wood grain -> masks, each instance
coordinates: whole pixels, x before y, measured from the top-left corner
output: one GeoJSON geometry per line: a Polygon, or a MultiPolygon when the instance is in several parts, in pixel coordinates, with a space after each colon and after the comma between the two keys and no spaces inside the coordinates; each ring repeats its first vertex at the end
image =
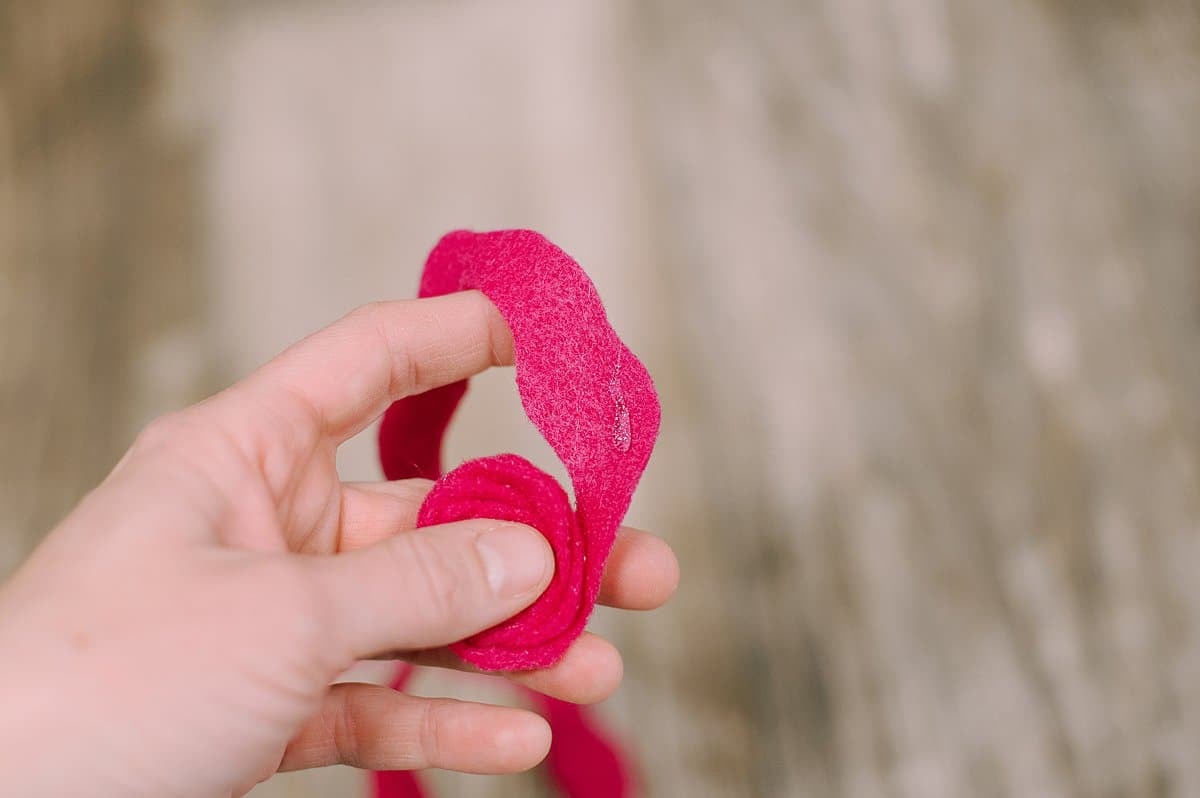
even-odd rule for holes
{"type": "Polygon", "coordinates": [[[197,248],[197,162],[195,144],[183,131],[171,128],[156,111],[164,56],[156,50],[164,17],[143,3],[103,1],[85,4],[58,1],[0,3],[0,493],[0,575],[9,572],[39,538],[114,464],[134,433],[149,418],[198,395],[208,365],[199,331],[204,304],[197,248]]]}
{"type": "MultiPolygon", "coordinates": [[[[696,692],[691,701],[727,705],[750,740],[736,788],[707,791],[689,781],[683,794],[910,796],[1010,795],[1115,796],[1190,795],[1200,790],[1194,755],[1200,717],[1195,588],[1196,534],[1197,265],[1200,261],[1200,137],[1200,36],[1195,9],[1177,4],[890,4],[858,1],[832,4],[708,4],[652,3],[639,12],[650,167],[658,167],[662,261],[669,264],[696,347],[687,350],[703,437],[710,544],[723,564],[703,588],[738,602],[694,624],[732,649],[731,691],[696,692]]],[[[660,770],[659,793],[673,795],[681,775],[660,770]]],[[[724,751],[720,724],[713,723],[703,746],[724,751]]]]}

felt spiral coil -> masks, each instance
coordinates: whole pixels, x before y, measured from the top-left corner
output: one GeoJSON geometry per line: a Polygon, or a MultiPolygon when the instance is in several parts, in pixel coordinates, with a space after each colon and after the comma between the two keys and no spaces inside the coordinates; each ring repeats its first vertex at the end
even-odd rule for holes
{"type": "Polygon", "coordinates": [[[538,529],[551,545],[556,565],[552,582],[535,603],[505,623],[451,646],[452,650],[466,661],[487,663],[488,667],[511,670],[550,665],[562,654],[561,636],[570,634],[579,608],[570,586],[582,583],[587,543],[579,536],[575,516],[566,493],[553,477],[517,455],[505,454],[469,461],[440,479],[419,511],[417,526],[429,526],[480,517],[517,522],[538,529]]]}

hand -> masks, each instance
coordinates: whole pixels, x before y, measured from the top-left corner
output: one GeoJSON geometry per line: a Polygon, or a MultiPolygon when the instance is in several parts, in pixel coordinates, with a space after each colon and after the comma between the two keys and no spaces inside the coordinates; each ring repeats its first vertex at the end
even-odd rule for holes
{"type": "MultiPolygon", "coordinates": [[[[336,447],[369,425],[394,400],[512,361],[512,342],[505,323],[481,294],[471,292],[430,299],[368,306],[300,343],[243,381],[210,400],[152,423],[105,481],[51,535],[0,592],[0,766],[7,793],[24,797],[239,796],[275,772],[342,763],[372,769],[446,768],[481,773],[504,773],[533,767],[549,749],[549,729],[540,717],[525,710],[410,696],[373,685],[329,683],[357,660],[400,650],[425,663],[465,668],[441,647],[498,623],[532,603],[548,583],[554,566],[549,547],[535,530],[482,519],[409,532],[429,482],[341,483],[335,468],[336,447]]],[[[677,584],[677,564],[668,546],[646,533],[624,529],[611,556],[600,600],[612,606],[645,610],[663,604],[677,584]]],[[[509,677],[546,694],[581,703],[601,700],[615,689],[621,677],[621,657],[607,641],[585,634],[556,667],[509,677]]]]}

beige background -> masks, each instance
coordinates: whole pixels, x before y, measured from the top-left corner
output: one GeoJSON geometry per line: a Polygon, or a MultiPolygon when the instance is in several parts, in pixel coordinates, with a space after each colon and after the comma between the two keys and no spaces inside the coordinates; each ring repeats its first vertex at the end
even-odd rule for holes
{"type": "MultiPolygon", "coordinates": [[[[1200,795],[1200,410],[1200,10],[1191,2],[1070,3],[913,0],[648,0],[235,3],[0,0],[0,572],[7,571],[110,465],[144,421],[233,380],[295,338],[365,300],[410,295],[426,250],[450,227],[536,226],[578,257],[593,275],[620,331],[655,373],[665,406],[664,438],[628,520],[670,537],[686,569],[678,600],[656,615],[598,620],[627,653],[626,687],[603,711],[638,750],[652,796],[1152,797],[1200,795]]],[[[523,419],[506,372],[482,379],[451,439],[452,459],[508,449],[553,462],[523,419]]],[[[355,775],[334,771],[270,783],[256,797],[356,795],[355,775]]],[[[535,795],[537,780],[442,776],[442,795],[535,795]]],[[[349,479],[376,475],[370,440],[350,444],[341,463],[349,479]]],[[[484,695],[480,684],[430,677],[422,689],[484,695]]]]}

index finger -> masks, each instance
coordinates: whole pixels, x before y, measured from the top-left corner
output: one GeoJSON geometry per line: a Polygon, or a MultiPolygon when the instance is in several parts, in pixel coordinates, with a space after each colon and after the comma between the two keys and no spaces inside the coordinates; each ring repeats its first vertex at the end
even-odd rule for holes
{"type": "Polygon", "coordinates": [[[491,366],[511,364],[513,356],[511,333],[496,308],[477,290],[424,299],[382,302],[360,307],[334,324],[297,343],[232,389],[251,408],[261,408],[276,417],[301,415],[323,437],[338,444],[362,431],[395,400],[467,378],[491,366]]]}

